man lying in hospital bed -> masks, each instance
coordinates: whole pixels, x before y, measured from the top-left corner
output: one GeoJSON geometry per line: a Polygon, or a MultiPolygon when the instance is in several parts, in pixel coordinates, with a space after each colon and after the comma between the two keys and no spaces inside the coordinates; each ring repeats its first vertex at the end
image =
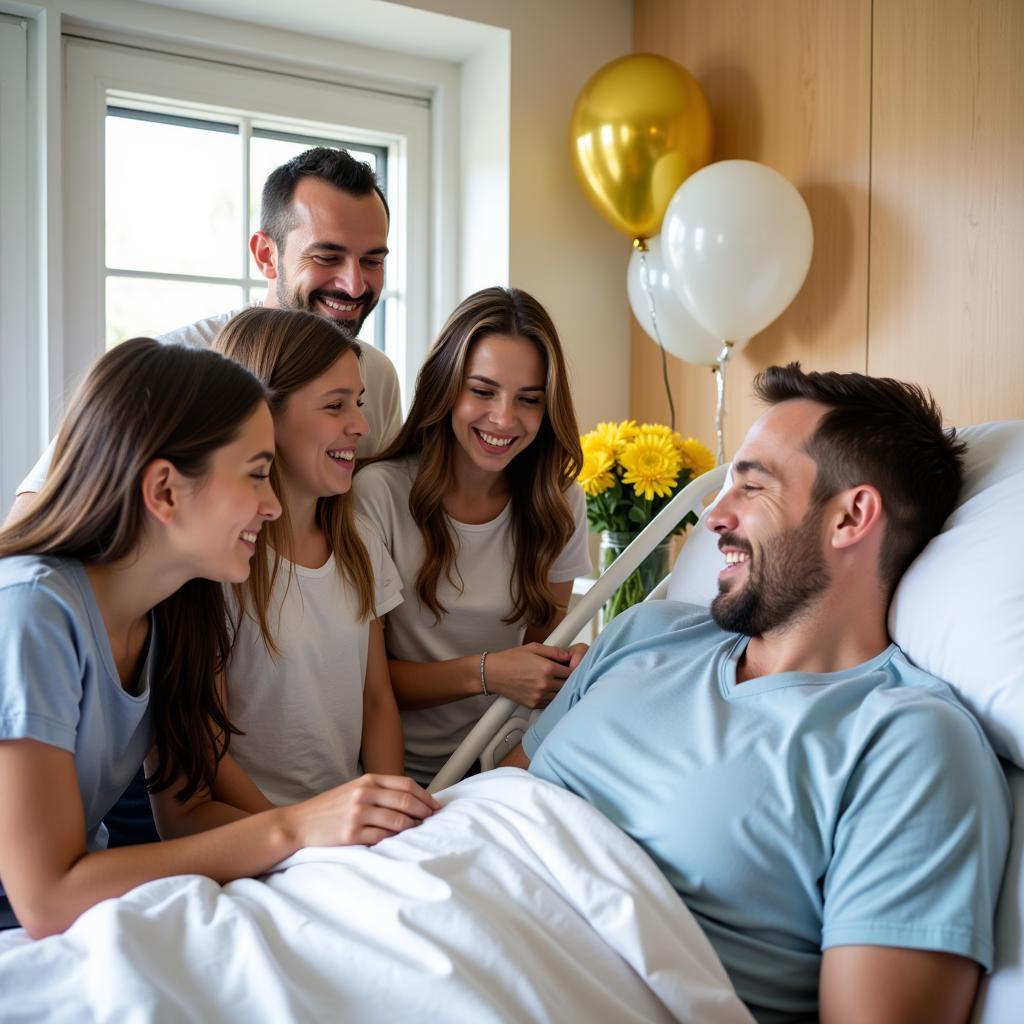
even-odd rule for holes
{"type": "Polygon", "coordinates": [[[967,1021],[981,971],[993,964],[993,916],[1009,842],[1009,799],[1003,774],[980,726],[946,685],[913,665],[889,639],[886,613],[898,578],[952,512],[961,484],[960,445],[943,433],[937,411],[912,387],[850,374],[804,374],[794,366],[765,371],[755,389],[771,406],[747,436],[732,465],[733,483],[706,519],[726,560],[711,610],[669,602],[649,602],[614,620],[508,762],[572,791],[603,812],[651,854],[706,932],[739,994],[760,1021],[967,1021]]]}
{"type": "MultiPolygon", "coordinates": [[[[0,937],[0,1019],[100,1020],[119,1019],[506,1021],[751,1021],[696,920],[643,850],[593,808],[566,790],[511,769],[477,775],[440,795],[446,809],[422,825],[371,848],[303,851],[262,880],[220,886],[199,877],[162,879],[87,911],[66,934],[34,943],[15,931],[0,937]]],[[[972,428],[967,485],[959,507],[897,590],[891,633],[917,661],[958,685],[1004,755],[1024,764],[1024,716],[1009,684],[1024,683],[1024,573],[1005,524],[1024,499],[1024,429],[972,428]],[[971,644],[948,643],[962,623],[971,644]],[[980,663],[985,682],[966,693],[980,663]],[[948,583],[949,599],[933,600],[948,583]]],[[[706,771],[698,778],[673,778],[656,797],[667,814],[689,815],[692,809],[746,843],[746,853],[788,829],[788,852],[805,857],[822,836],[797,831],[809,790],[800,776],[790,805],[767,802],[770,779],[736,780],[734,790],[752,812],[727,814],[712,804],[723,789],[706,771]]],[[[1009,1024],[1022,1003],[1019,883],[1022,839],[1015,833],[1012,870],[1002,901],[996,974],[977,1010],[976,1023],[1009,1024]]],[[[733,864],[726,882],[741,895],[735,921],[750,912],[751,864],[743,866],[706,824],[682,836],[668,821],[663,834],[684,840],[710,875],[720,858],[733,864]]],[[[974,804],[951,832],[933,837],[964,873],[965,827],[977,831],[983,819],[1005,820],[1005,784],[990,777],[973,793],[974,804]]],[[[885,1016],[877,1011],[878,980],[874,977],[835,1011],[863,1019],[942,1020],[948,1006],[932,1015],[927,1002],[885,1016]]],[[[708,576],[711,592],[721,560],[709,533],[690,540],[677,567],[689,597],[702,590],[708,547],[716,564],[708,576]]],[[[693,735],[707,746],[715,739],[682,720],[667,752],[644,734],[616,771],[644,771],[693,735]]],[[[763,538],[787,522],[773,508],[756,529],[730,526],[754,551],[745,572],[753,576],[763,538]]],[[[940,788],[966,772],[946,748],[933,754],[921,770],[940,788]]],[[[930,846],[920,862],[901,862],[882,885],[905,889],[934,860],[930,846]]],[[[796,946],[775,961],[774,979],[787,998],[794,990],[788,964],[816,956],[796,946]]],[[[952,988],[973,986],[977,971],[970,950],[944,954],[957,976],[952,988]]],[[[754,679],[733,686],[732,696],[767,706],[754,679]]],[[[660,679],[653,671],[631,680],[637,706],[660,679]]],[[[584,699],[562,723],[567,726],[601,693],[591,674],[584,699]]],[[[600,585],[566,625],[574,630],[598,605],[600,585]]],[[[804,927],[809,890],[785,927],[804,927]]],[[[979,937],[990,928],[991,905],[975,912],[979,937]]],[[[593,661],[613,661],[610,642],[596,644],[593,661]]],[[[995,840],[979,843],[979,857],[997,860],[995,840]]],[[[1024,776],[1012,769],[1019,807],[1024,808],[1024,776]]],[[[741,767],[748,749],[722,751],[741,767]]],[[[869,864],[863,883],[877,881],[878,865],[869,864]]],[[[636,628],[628,618],[616,627],[619,635],[636,628]]],[[[827,766],[832,749],[814,751],[827,766]]],[[[886,821],[874,844],[886,844],[886,821]]],[[[913,924],[920,900],[911,892],[913,924]]]]}

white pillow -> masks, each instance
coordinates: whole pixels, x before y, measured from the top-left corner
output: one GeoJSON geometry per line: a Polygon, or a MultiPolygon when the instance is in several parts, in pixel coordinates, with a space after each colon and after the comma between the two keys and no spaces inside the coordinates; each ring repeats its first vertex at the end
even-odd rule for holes
{"type": "MultiPolygon", "coordinates": [[[[917,665],[949,683],[982,724],[998,754],[1024,768],[1024,550],[1019,524],[1024,516],[1024,420],[991,423],[963,428],[958,434],[968,443],[964,487],[956,510],[899,582],[889,614],[890,635],[917,665]]],[[[669,579],[668,598],[707,606],[717,593],[717,576],[723,564],[714,536],[705,525],[707,510],[689,534],[669,579]]]]}
{"type": "Polygon", "coordinates": [[[1024,421],[1016,420],[965,427],[959,434],[968,444],[965,483],[958,505],[940,532],[913,563],[897,587],[889,616],[889,633],[916,664],[949,683],[981,723],[997,753],[1024,768],[1024,557],[1020,525],[1024,511],[1024,421]]]}

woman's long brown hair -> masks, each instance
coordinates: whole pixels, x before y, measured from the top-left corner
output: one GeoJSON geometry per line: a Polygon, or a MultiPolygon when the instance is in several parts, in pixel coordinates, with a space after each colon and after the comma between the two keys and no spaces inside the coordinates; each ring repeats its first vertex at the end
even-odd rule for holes
{"type": "MultiPolygon", "coordinates": [[[[291,394],[326,371],[348,351],[361,358],[360,345],[327,319],[305,312],[253,306],[233,318],[224,326],[214,343],[215,349],[249,369],[268,389],[271,412],[276,416],[283,410],[291,394]]],[[[258,625],[265,645],[271,654],[280,654],[270,622],[271,599],[283,556],[292,564],[291,526],[284,501],[280,518],[261,529],[248,581],[235,587],[240,616],[248,614],[258,625]]],[[[317,521],[335,557],[338,571],[356,588],[361,620],[374,615],[374,576],[368,553],[355,527],[354,512],[349,493],[320,498],[317,503],[317,521]]],[[[281,496],[280,471],[276,461],[271,470],[271,483],[276,493],[281,496]]]]}
{"type": "MultiPolygon", "coordinates": [[[[260,383],[241,367],[215,353],[162,345],[146,337],[121,343],[97,361],[69,405],[58,434],[53,460],[45,483],[30,509],[0,533],[0,557],[24,554],[78,559],[85,564],[106,564],[129,557],[139,546],[148,517],[142,498],[142,474],[154,459],[167,459],[184,475],[201,481],[214,451],[233,441],[266,394],[260,383]]],[[[176,797],[183,802],[200,790],[212,787],[219,761],[228,748],[231,734],[239,732],[230,722],[215,681],[227,662],[230,648],[222,585],[196,577],[153,609],[157,650],[150,696],[157,764],[147,783],[154,792],[168,788],[180,775],[186,781],[176,797]]]]}
{"type": "Polygon", "coordinates": [[[418,375],[414,399],[404,426],[390,447],[366,463],[411,456],[418,456],[418,471],[409,496],[410,512],[424,539],[425,557],[416,579],[417,598],[439,618],[447,611],[437,598],[438,581],[444,575],[454,587],[462,587],[456,571],[456,544],[442,504],[444,495],[454,482],[454,456],[457,443],[451,428],[451,413],[464,386],[465,369],[472,346],[487,335],[501,335],[526,339],[536,345],[545,366],[545,414],[540,430],[531,445],[513,459],[506,471],[511,494],[511,526],[514,554],[511,594],[514,609],[506,621],[540,625],[547,624],[558,609],[548,578],[553,565],[573,535],[575,523],[566,495],[582,464],[582,453],[561,345],[554,324],[539,302],[522,290],[493,287],[472,294],[455,309],[441,331],[418,375]]]}

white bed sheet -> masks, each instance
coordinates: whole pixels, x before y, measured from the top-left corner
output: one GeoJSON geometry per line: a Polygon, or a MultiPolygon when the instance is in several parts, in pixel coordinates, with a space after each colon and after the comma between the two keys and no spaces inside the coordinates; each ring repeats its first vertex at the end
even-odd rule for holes
{"type": "Polygon", "coordinates": [[[0,1020],[13,1021],[248,1021],[379,1020],[420,1022],[691,1021],[713,1024],[752,1022],[698,925],[646,853],[595,810],[571,794],[516,769],[500,769],[453,786],[439,796],[446,808],[422,825],[370,848],[306,849],[261,880],[240,880],[223,887],[196,875],[155,881],[86,912],[65,934],[32,943],[19,931],[0,936],[0,1020]]]}

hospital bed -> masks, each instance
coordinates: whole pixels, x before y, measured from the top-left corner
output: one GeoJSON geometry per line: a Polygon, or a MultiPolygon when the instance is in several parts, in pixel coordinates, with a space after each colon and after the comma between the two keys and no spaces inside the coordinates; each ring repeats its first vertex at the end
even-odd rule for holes
{"type": "MultiPolygon", "coordinates": [[[[900,581],[890,610],[889,633],[915,663],[950,683],[984,728],[1005,769],[1014,809],[1012,840],[996,921],[996,960],[993,972],[983,980],[972,1024],[1019,1024],[1024,1021],[1024,562],[1019,524],[1024,513],[1024,421],[1006,421],[963,428],[961,435],[968,443],[964,488],[954,513],[900,581]]],[[[613,592],[690,510],[700,515],[669,575],[648,599],[668,598],[707,606],[713,598],[722,561],[714,535],[704,527],[705,507],[726,480],[726,467],[721,467],[692,482],[671,501],[568,614],[548,642],[568,646],[613,592]]],[[[503,698],[496,701],[431,784],[440,790],[462,776],[479,757],[481,769],[489,769],[516,746],[529,724],[530,713],[503,698]]]]}
{"type": "MultiPolygon", "coordinates": [[[[480,756],[487,768],[519,739],[528,715],[499,700],[434,783],[445,809],[421,825],[370,848],[304,849],[259,880],[241,880],[222,887],[197,875],[161,879],[90,909],[64,934],[33,943],[20,931],[0,933],[0,1021],[260,1021],[379,1020],[419,1022],[686,1021],[715,1024],[751,1021],[699,927],[645,852],[583,800],[513,768],[487,771],[444,789],[480,756]]],[[[895,595],[890,632],[914,660],[950,682],[979,718],[1004,761],[1018,814],[997,921],[997,961],[978,998],[974,1024],[1007,1024],[1024,1019],[1022,868],[1024,767],[1024,570],[1016,525],[1024,500],[1024,422],[966,428],[971,448],[964,496],[943,531],[913,565],[895,595]]],[[[614,564],[550,639],[564,645],[690,506],[699,511],[725,476],[720,469],[690,485],[614,564]]],[[[669,597],[708,603],[721,561],[709,531],[696,527],[662,588],[669,597]]]]}

